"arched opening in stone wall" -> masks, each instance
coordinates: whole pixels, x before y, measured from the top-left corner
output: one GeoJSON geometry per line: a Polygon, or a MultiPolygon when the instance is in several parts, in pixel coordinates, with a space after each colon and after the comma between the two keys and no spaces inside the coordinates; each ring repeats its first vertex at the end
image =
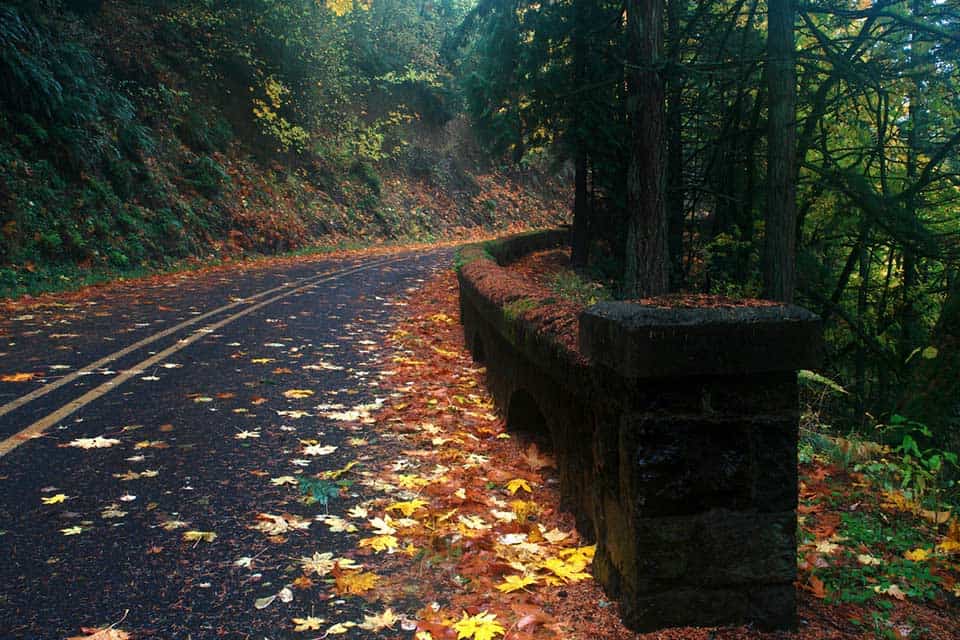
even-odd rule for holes
{"type": "Polygon", "coordinates": [[[516,391],[511,395],[507,412],[507,430],[524,433],[538,439],[548,435],[546,420],[539,406],[533,396],[525,390],[521,389],[516,391]]]}
{"type": "Polygon", "coordinates": [[[479,332],[476,332],[473,337],[471,353],[473,360],[478,363],[484,363],[486,359],[484,344],[481,336],[479,332]]]}

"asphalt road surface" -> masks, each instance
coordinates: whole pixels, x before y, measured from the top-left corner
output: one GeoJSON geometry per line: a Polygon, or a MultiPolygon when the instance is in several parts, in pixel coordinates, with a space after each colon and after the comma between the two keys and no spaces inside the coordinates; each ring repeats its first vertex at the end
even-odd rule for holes
{"type": "Polygon", "coordinates": [[[303,438],[339,448],[324,460],[324,468],[335,468],[361,455],[350,442],[367,435],[356,426],[323,417],[324,410],[345,410],[377,399],[379,347],[402,295],[439,269],[450,268],[450,249],[376,257],[309,261],[173,277],[161,283],[132,284],[81,300],[0,316],[0,375],[10,381],[0,382],[0,638],[63,638],[80,634],[80,628],[109,626],[138,630],[136,638],[273,638],[317,636],[290,633],[290,616],[332,613],[346,615],[363,604],[341,600],[319,600],[257,610],[252,602],[277,591],[279,578],[304,550],[333,551],[337,542],[317,526],[295,547],[265,543],[262,532],[249,529],[259,512],[291,512],[289,488],[271,486],[270,478],[316,468],[316,459],[297,460],[303,438]],[[236,560],[253,556],[263,571],[239,571],[236,560]],[[216,540],[184,541],[185,531],[213,532],[216,540]]]}

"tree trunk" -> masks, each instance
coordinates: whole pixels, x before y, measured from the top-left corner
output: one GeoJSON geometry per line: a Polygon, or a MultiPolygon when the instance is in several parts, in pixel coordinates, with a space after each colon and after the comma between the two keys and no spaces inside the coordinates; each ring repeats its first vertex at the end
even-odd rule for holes
{"type": "Polygon", "coordinates": [[[577,153],[575,164],[575,194],[571,246],[571,264],[575,267],[587,266],[589,258],[590,241],[589,222],[589,197],[587,188],[588,164],[586,153],[581,148],[577,153]]]}
{"type": "MultiPolygon", "coordinates": [[[[681,79],[675,75],[668,82],[668,92],[666,124],[668,133],[667,184],[668,249],[671,263],[670,284],[673,289],[681,288],[683,282],[683,238],[685,211],[685,189],[683,173],[682,120],[683,106],[683,85],[681,79]]],[[[667,9],[667,26],[668,52],[672,65],[680,64],[680,0],[668,0],[667,9]]]]}
{"type": "Polygon", "coordinates": [[[668,226],[664,193],[664,86],[662,70],[664,0],[630,0],[628,4],[627,25],[632,56],[628,70],[628,105],[632,135],[627,178],[627,200],[628,216],[626,248],[625,294],[631,298],[661,295],[669,291],[668,226]]]}
{"type": "Polygon", "coordinates": [[[789,303],[793,300],[796,278],[796,101],[796,82],[794,28],[795,0],[768,0],[767,76],[769,97],[768,118],[768,174],[766,222],[764,253],[764,297],[789,303]]]}
{"type": "Polygon", "coordinates": [[[930,350],[924,355],[913,356],[919,360],[910,390],[900,408],[906,417],[928,425],[933,432],[938,445],[945,449],[960,452],[960,277],[954,275],[931,341],[936,353],[930,350]]]}
{"type": "MultiPolygon", "coordinates": [[[[571,262],[574,267],[582,267],[588,265],[591,236],[589,220],[590,212],[587,186],[588,178],[588,164],[587,145],[584,134],[584,121],[587,117],[582,108],[583,97],[577,97],[572,122],[575,149],[575,194],[571,246],[571,262]]],[[[583,3],[577,1],[574,5],[574,22],[572,36],[572,42],[574,54],[574,87],[581,87],[586,83],[587,44],[585,35],[586,21],[583,3]]]]}

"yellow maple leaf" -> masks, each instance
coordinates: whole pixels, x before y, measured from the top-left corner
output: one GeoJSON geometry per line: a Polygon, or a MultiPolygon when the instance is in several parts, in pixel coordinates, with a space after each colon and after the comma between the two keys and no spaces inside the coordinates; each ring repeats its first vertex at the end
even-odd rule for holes
{"type": "Polygon", "coordinates": [[[505,577],[504,582],[496,587],[500,592],[509,593],[524,589],[528,586],[538,584],[539,580],[536,576],[525,576],[509,575],[505,577]]]}
{"type": "Polygon", "coordinates": [[[561,550],[558,555],[563,558],[565,558],[568,563],[572,564],[576,562],[580,562],[585,566],[592,562],[596,551],[596,544],[587,546],[565,549],[561,550]]]}
{"type": "Polygon", "coordinates": [[[47,505],[51,505],[61,503],[65,501],[69,497],[64,494],[60,493],[53,496],[41,498],[43,504],[47,505]]]}
{"type": "Polygon", "coordinates": [[[291,389],[283,392],[283,396],[289,399],[301,399],[308,398],[314,395],[314,391],[306,389],[291,389]]]}
{"type": "Polygon", "coordinates": [[[479,640],[492,640],[496,635],[505,635],[505,629],[496,620],[496,615],[484,611],[474,616],[469,616],[463,611],[461,620],[455,623],[453,627],[458,633],[458,640],[468,639],[479,640]]]}
{"type": "Polygon", "coordinates": [[[591,578],[590,574],[583,571],[586,565],[578,560],[573,562],[554,557],[541,562],[539,566],[551,572],[558,578],[566,582],[576,582],[591,578]]]}
{"type": "Polygon", "coordinates": [[[415,475],[397,475],[397,483],[401,488],[413,490],[417,490],[430,484],[430,481],[415,475]]]}
{"type": "Polygon", "coordinates": [[[515,495],[521,488],[528,493],[532,493],[532,488],[526,479],[518,478],[512,480],[507,483],[506,487],[512,495],[515,495]]]}
{"type": "Polygon", "coordinates": [[[922,562],[928,559],[931,555],[929,551],[925,549],[921,548],[916,549],[911,551],[904,552],[904,557],[909,560],[916,562],[922,562]]]}
{"type": "Polygon", "coordinates": [[[72,526],[74,527],[69,527],[61,529],[61,533],[65,536],[79,535],[83,532],[83,528],[80,526],[72,526]]]}
{"type": "Polygon", "coordinates": [[[358,628],[374,632],[393,627],[399,621],[399,617],[393,612],[391,608],[388,608],[380,614],[364,616],[364,621],[358,625],[358,628]]]}
{"type": "Polygon", "coordinates": [[[514,500],[509,503],[509,505],[517,517],[517,521],[523,523],[529,520],[532,521],[539,517],[540,509],[539,505],[537,503],[530,501],[514,500]]]}
{"type": "Polygon", "coordinates": [[[365,592],[374,588],[379,580],[379,576],[371,572],[344,572],[336,576],[335,580],[335,589],[338,595],[342,596],[349,595],[361,595],[365,592]]]}
{"type": "Polygon", "coordinates": [[[388,510],[393,510],[400,511],[405,517],[410,517],[419,509],[428,505],[429,503],[420,499],[415,499],[411,501],[393,503],[385,508],[388,510]]]}
{"type": "Polygon", "coordinates": [[[184,532],[182,536],[183,540],[187,542],[198,542],[203,541],[211,543],[217,538],[217,534],[214,532],[192,530],[184,532]]]}
{"type": "Polygon", "coordinates": [[[299,632],[311,630],[320,630],[321,626],[325,621],[324,619],[311,616],[304,618],[292,618],[292,622],[295,624],[294,631],[299,632]]]}
{"type": "Polygon", "coordinates": [[[391,549],[397,548],[399,543],[396,537],[392,535],[380,535],[369,538],[361,539],[359,542],[359,546],[372,548],[375,552],[380,552],[391,549]]]}
{"type": "Polygon", "coordinates": [[[946,554],[951,554],[960,552],[960,543],[952,539],[946,539],[937,545],[936,549],[940,552],[946,554]]]}
{"type": "Polygon", "coordinates": [[[274,359],[270,358],[255,358],[251,360],[251,363],[256,364],[264,364],[269,363],[274,361],[274,359]]]}

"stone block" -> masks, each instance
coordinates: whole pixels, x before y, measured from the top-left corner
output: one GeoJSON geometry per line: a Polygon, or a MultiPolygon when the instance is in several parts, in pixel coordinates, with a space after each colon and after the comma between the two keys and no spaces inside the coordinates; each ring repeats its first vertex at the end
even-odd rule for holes
{"type": "Polygon", "coordinates": [[[628,378],[668,378],[715,375],[741,375],[760,372],[787,371],[815,367],[821,359],[822,343],[819,317],[804,309],[790,305],[737,306],[698,308],[650,306],[623,302],[602,302],[587,309],[580,316],[580,351],[592,361],[609,368],[628,378]]]}

